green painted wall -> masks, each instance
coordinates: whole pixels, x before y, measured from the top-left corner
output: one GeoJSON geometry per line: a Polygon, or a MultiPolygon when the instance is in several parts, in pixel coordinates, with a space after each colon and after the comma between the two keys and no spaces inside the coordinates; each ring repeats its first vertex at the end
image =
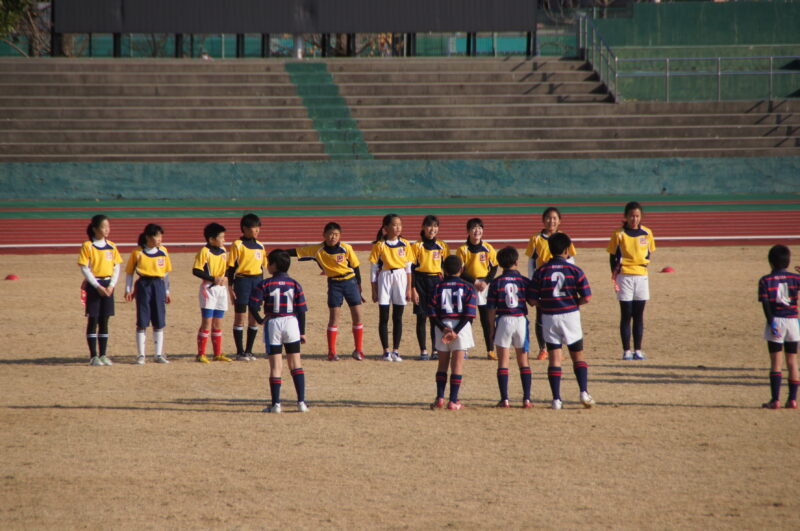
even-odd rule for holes
{"type": "Polygon", "coordinates": [[[427,161],[360,160],[340,161],[253,163],[0,163],[0,199],[162,199],[242,198],[427,197],[475,197],[637,194],[701,194],[796,193],[800,188],[800,157],[741,158],[525,160],[427,161]]]}

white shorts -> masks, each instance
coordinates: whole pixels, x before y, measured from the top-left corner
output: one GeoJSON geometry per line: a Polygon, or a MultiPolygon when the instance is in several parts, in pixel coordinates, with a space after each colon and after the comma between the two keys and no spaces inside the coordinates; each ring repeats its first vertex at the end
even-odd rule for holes
{"type": "Polygon", "coordinates": [[[583,338],[580,316],[579,310],[567,313],[559,314],[542,314],[542,322],[543,336],[546,343],[550,344],[569,345],[573,344],[583,338]]]}
{"type": "MultiPolygon", "coordinates": [[[[457,338],[450,343],[446,345],[442,342],[443,332],[437,327],[435,327],[435,347],[438,352],[451,352],[459,350],[468,350],[475,347],[472,330],[471,323],[467,323],[459,332],[457,338]]],[[[458,320],[444,319],[442,322],[448,327],[453,328],[458,324],[458,320]]]]}
{"type": "Polygon", "coordinates": [[[225,286],[215,285],[211,282],[204,280],[201,284],[199,290],[199,301],[201,309],[228,311],[228,288],[225,286]]]}
{"type": "Polygon", "coordinates": [[[487,287],[479,292],[476,288],[476,298],[478,306],[482,306],[486,305],[487,301],[489,288],[488,285],[489,284],[487,281],[487,287]]]}
{"type": "Polygon", "coordinates": [[[620,289],[617,293],[617,297],[618,301],[646,301],[650,299],[648,276],[640,275],[619,274],[617,277],[617,283],[620,289]]]}
{"type": "Polygon", "coordinates": [[[391,304],[398,305],[407,305],[406,296],[407,290],[408,274],[404,268],[392,270],[381,270],[378,274],[377,279],[378,301],[378,305],[387,305],[391,304]]]}
{"type": "Polygon", "coordinates": [[[264,340],[267,345],[275,346],[298,342],[301,338],[298,322],[296,316],[285,316],[268,319],[265,324],[264,331],[264,340]]]}
{"type": "Polygon", "coordinates": [[[523,316],[503,316],[498,319],[496,324],[494,340],[494,344],[499,347],[508,348],[512,346],[516,348],[523,348],[525,343],[527,328],[527,319],[523,316]]]}
{"type": "Polygon", "coordinates": [[[796,342],[800,341],[800,321],[796,318],[783,318],[775,317],[773,319],[779,331],[780,335],[778,336],[773,335],[771,330],[769,324],[765,324],[764,339],[770,342],[779,343],[792,342],[796,342]]]}

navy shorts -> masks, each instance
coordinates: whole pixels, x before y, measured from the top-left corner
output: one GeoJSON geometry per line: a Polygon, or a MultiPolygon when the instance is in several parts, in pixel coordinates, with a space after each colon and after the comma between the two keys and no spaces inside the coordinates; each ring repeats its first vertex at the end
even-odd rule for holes
{"type": "Polygon", "coordinates": [[[163,329],[166,325],[166,286],[163,278],[159,277],[141,277],[136,281],[135,294],[137,317],[137,328],[142,329],[146,328],[152,323],[153,329],[163,329]]]}
{"type": "Polygon", "coordinates": [[[234,303],[236,313],[246,313],[247,311],[251,295],[253,291],[263,279],[263,277],[256,275],[250,276],[235,277],[233,287],[234,292],[236,299],[234,303]]]}
{"type": "Polygon", "coordinates": [[[417,315],[427,315],[427,307],[433,295],[435,287],[441,280],[439,275],[414,272],[412,279],[414,288],[417,292],[419,297],[419,303],[413,305],[413,313],[417,315]]]}
{"type": "Polygon", "coordinates": [[[362,304],[362,297],[355,277],[340,281],[328,279],[328,308],[341,307],[345,299],[350,307],[357,306],[362,304]]]}
{"type": "MultiPolygon", "coordinates": [[[[85,312],[85,316],[97,319],[115,315],[115,307],[113,294],[109,297],[101,296],[97,290],[85,281],[82,288],[86,291],[85,312]]],[[[108,287],[110,283],[110,278],[104,279],[97,279],[99,284],[104,287],[108,287]]]]}

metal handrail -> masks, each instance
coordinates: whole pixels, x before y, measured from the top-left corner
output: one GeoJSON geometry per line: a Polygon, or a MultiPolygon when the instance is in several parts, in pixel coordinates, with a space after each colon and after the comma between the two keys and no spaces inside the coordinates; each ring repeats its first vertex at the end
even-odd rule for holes
{"type": "Polygon", "coordinates": [[[618,78],[618,58],[600,34],[591,19],[585,13],[578,13],[578,48],[583,51],[584,59],[588,61],[597,72],[600,80],[605,83],[612,98],[616,101],[618,100],[617,82],[618,78]]]}

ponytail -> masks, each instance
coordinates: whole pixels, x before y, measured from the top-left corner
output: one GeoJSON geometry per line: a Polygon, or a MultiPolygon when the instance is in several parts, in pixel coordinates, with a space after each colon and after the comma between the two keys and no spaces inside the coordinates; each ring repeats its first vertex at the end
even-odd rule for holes
{"type": "Polygon", "coordinates": [[[95,238],[95,229],[99,227],[102,223],[104,221],[108,220],[108,217],[102,214],[97,214],[91,218],[89,225],[87,227],[86,231],[89,241],[93,241],[95,238]]]}
{"type": "Polygon", "coordinates": [[[164,232],[163,228],[157,224],[151,223],[146,225],[143,232],[139,235],[138,242],[139,247],[143,249],[147,246],[147,237],[153,237],[159,234],[163,234],[164,232]]]}
{"type": "Polygon", "coordinates": [[[375,243],[385,240],[385,236],[384,229],[386,226],[390,225],[393,219],[400,217],[395,213],[391,213],[384,216],[383,218],[381,227],[377,233],[375,240],[372,242],[375,243]]]}

